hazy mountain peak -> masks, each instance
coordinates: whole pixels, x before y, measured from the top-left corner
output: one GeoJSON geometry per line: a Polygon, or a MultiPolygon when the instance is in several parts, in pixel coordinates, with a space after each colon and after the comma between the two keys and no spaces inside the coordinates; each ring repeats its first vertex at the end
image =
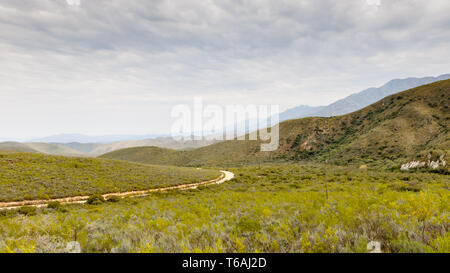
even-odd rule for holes
{"type": "Polygon", "coordinates": [[[347,114],[358,110],[378,101],[387,96],[413,88],[423,85],[429,84],[438,81],[450,79],[450,74],[445,74],[435,77],[426,77],[420,78],[412,77],[401,79],[394,79],[379,87],[371,87],[357,93],[352,94],[327,106],[314,107],[303,105],[289,109],[280,114],[280,121],[299,118],[314,116],[322,117],[335,116],[347,114]]]}

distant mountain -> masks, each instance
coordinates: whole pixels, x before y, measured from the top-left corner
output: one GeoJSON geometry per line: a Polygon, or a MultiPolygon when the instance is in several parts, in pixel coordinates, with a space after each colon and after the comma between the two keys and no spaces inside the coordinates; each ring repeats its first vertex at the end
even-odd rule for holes
{"type": "Polygon", "coordinates": [[[351,95],[326,106],[313,107],[304,105],[289,109],[280,114],[280,121],[282,121],[306,117],[326,117],[343,115],[354,112],[380,100],[387,96],[413,88],[423,85],[429,84],[438,81],[450,79],[450,74],[446,74],[436,77],[413,78],[399,79],[395,79],[378,88],[373,87],[351,95]]]}
{"type": "Polygon", "coordinates": [[[316,107],[304,105],[301,105],[287,110],[281,113],[279,117],[280,121],[283,121],[291,119],[295,119],[301,117],[305,117],[313,115],[318,112],[323,110],[327,107],[325,106],[318,106],[316,107]]]}
{"type": "Polygon", "coordinates": [[[0,150],[5,151],[28,152],[42,153],[47,154],[54,155],[77,156],[83,156],[83,154],[77,151],[64,146],[59,144],[45,143],[36,143],[38,142],[31,143],[9,142],[0,142],[0,150]]]}
{"type": "Polygon", "coordinates": [[[92,136],[80,134],[60,134],[37,139],[33,139],[28,142],[34,142],[57,143],[110,143],[122,141],[141,140],[146,139],[150,139],[160,137],[167,137],[168,135],[159,134],[149,135],[112,135],[96,136],[92,136]]]}
{"type": "Polygon", "coordinates": [[[139,140],[123,141],[101,144],[103,143],[81,143],[77,142],[63,143],[24,142],[0,142],[0,151],[34,152],[55,155],[86,157],[91,157],[121,149],[134,147],[149,146],[147,147],[154,146],[162,148],[167,148],[177,150],[188,150],[202,147],[219,142],[212,140],[204,140],[178,141],[170,137],[159,137],[157,138],[139,140]]]}

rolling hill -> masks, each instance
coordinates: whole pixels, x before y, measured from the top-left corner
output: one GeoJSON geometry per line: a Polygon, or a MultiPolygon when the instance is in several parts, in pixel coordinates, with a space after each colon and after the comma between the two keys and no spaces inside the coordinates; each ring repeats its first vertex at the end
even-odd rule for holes
{"type": "Polygon", "coordinates": [[[448,132],[450,115],[450,80],[444,80],[405,91],[385,98],[371,105],[360,110],[346,115],[325,118],[315,117],[291,120],[280,123],[280,144],[279,149],[273,152],[260,152],[260,141],[226,141],[193,150],[177,153],[167,150],[137,148],[132,150],[128,149],[117,151],[101,156],[107,158],[118,158],[131,161],[160,164],[169,164],[190,166],[213,165],[232,165],[281,160],[300,160],[326,162],[340,164],[385,162],[393,162],[398,163],[406,160],[425,157],[431,150],[436,155],[448,154],[450,146],[450,140],[448,132]]]}
{"type": "Polygon", "coordinates": [[[6,152],[0,152],[0,202],[25,200],[58,198],[101,193],[111,193],[137,190],[141,190],[199,182],[219,177],[220,173],[214,170],[199,170],[191,168],[146,165],[128,162],[102,159],[53,156],[34,153],[6,152]]]}
{"type": "Polygon", "coordinates": [[[41,153],[52,155],[76,156],[83,156],[83,153],[80,152],[60,144],[48,143],[26,143],[24,144],[41,153]]]}
{"type": "Polygon", "coordinates": [[[36,153],[40,153],[52,155],[78,156],[83,156],[83,153],[80,152],[60,144],[46,143],[30,143],[8,142],[2,142],[0,145],[0,150],[6,151],[29,152],[36,153]]]}
{"type": "Polygon", "coordinates": [[[137,147],[127,148],[107,153],[101,156],[101,158],[110,159],[122,160],[126,161],[137,162],[147,164],[174,165],[184,165],[188,159],[187,156],[185,159],[184,155],[189,156],[185,151],[179,151],[171,149],[162,148],[153,146],[149,147],[143,146],[145,147],[137,147]]]}
{"type": "Polygon", "coordinates": [[[160,138],[137,140],[123,141],[111,143],[81,143],[77,142],[65,143],[53,143],[31,142],[26,143],[16,142],[4,142],[0,143],[0,150],[8,151],[31,152],[42,153],[52,155],[75,156],[93,157],[117,150],[134,147],[141,147],[145,146],[149,147],[153,146],[178,150],[188,150],[206,146],[218,142],[218,141],[203,140],[181,141],[177,141],[170,137],[160,137],[160,138]]]}
{"type": "Polygon", "coordinates": [[[32,148],[26,144],[25,143],[13,142],[3,142],[1,143],[0,144],[0,151],[13,151],[24,152],[37,153],[38,151],[32,148]]]}
{"type": "Polygon", "coordinates": [[[145,146],[149,147],[153,146],[163,148],[179,150],[186,150],[198,148],[206,146],[217,142],[218,141],[200,140],[182,141],[178,141],[170,137],[163,137],[159,138],[128,141],[124,141],[107,144],[103,144],[99,145],[89,152],[89,155],[96,156],[117,150],[124,149],[124,148],[141,147],[145,146]]]}

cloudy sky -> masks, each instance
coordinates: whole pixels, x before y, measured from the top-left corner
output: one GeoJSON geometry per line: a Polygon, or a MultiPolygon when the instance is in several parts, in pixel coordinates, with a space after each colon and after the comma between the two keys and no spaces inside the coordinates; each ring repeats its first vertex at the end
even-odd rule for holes
{"type": "Polygon", "coordinates": [[[170,132],[171,123],[170,112],[174,104],[191,103],[194,96],[201,96],[205,102],[220,104],[278,104],[282,110],[297,105],[324,105],[371,86],[379,86],[394,78],[434,76],[450,72],[450,0],[350,0],[346,1],[310,0],[275,1],[253,0],[220,1],[206,0],[191,1],[137,0],[82,0],[79,6],[76,0],[0,0],[0,138],[27,138],[62,133],[81,133],[93,135],[165,133],[170,132]]]}

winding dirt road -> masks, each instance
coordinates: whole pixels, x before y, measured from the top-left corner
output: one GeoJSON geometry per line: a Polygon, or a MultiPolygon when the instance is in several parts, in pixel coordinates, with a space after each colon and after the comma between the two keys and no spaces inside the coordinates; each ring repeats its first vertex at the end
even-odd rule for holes
{"type": "MultiPolygon", "coordinates": [[[[103,194],[102,196],[105,198],[112,196],[117,196],[122,198],[127,197],[139,197],[146,196],[152,193],[157,192],[161,192],[173,190],[180,190],[195,189],[200,186],[207,186],[215,184],[220,184],[230,180],[234,178],[234,173],[227,171],[221,171],[222,175],[218,178],[212,180],[195,183],[179,185],[153,189],[137,191],[133,191],[103,194]]],[[[49,202],[54,202],[56,201],[62,204],[76,204],[85,203],[90,196],[76,196],[72,197],[60,198],[55,199],[43,200],[31,200],[12,202],[0,202],[0,210],[7,210],[19,208],[24,206],[43,207],[47,206],[49,202]]]]}

